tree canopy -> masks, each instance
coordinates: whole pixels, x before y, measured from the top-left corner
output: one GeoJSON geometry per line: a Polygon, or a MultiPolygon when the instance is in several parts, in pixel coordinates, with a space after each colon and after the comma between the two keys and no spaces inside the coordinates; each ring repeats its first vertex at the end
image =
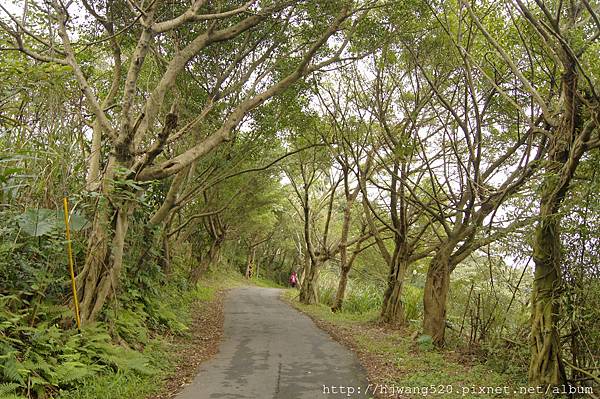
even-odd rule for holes
{"type": "MultiPolygon", "coordinates": [[[[65,341],[74,325],[65,310],[77,307],[83,328],[110,326],[111,312],[143,312],[143,323],[177,330],[176,318],[159,305],[168,295],[193,291],[202,277],[216,270],[232,270],[250,279],[260,274],[285,285],[291,271],[298,271],[302,303],[326,303],[335,313],[362,308],[346,301],[360,285],[374,292],[362,305],[377,310],[376,321],[400,329],[417,322],[421,335],[440,349],[457,343],[492,353],[512,341],[526,348],[528,363],[520,365],[531,386],[599,386],[600,331],[597,293],[600,286],[598,177],[600,137],[600,4],[596,1],[441,1],[333,0],[324,2],[289,0],[210,1],[84,0],[21,0],[0,5],[0,303],[0,336],[2,377],[13,392],[41,398],[56,394],[72,364],[42,360],[51,356],[26,332],[52,325],[65,341]],[[72,231],[77,295],[72,294],[64,242],[64,198],[72,231]]],[[[121,323],[100,340],[120,336],[135,347],[121,323]]]]}

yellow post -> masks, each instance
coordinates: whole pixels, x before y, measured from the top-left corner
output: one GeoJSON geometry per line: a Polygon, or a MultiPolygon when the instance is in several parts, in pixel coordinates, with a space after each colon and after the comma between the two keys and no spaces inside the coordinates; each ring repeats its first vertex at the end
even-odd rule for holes
{"type": "Polygon", "coordinates": [[[79,306],[77,294],[76,284],[74,272],[74,265],[72,247],[70,235],[69,219],[68,200],[66,195],[63,200],[64,210],[64,215],[66,230],[66,234],[69,265],[73,296],[75,308],[75,313],[76,321],[78,329],[80,329],[81,323],[80,319],[79,306]]]}

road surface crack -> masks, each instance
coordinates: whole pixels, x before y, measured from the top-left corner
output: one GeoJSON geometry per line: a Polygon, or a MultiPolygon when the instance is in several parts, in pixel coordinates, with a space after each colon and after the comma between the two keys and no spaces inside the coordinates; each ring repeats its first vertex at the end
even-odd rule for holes
{"type": "Polygon", "coordinates": [[[278,398],[279,396],[280,387],[281,375],[282,364],[283,363],[279,362],[278,367],[278,371],[277,382],[276,386],[275,397],[278,398]]]}

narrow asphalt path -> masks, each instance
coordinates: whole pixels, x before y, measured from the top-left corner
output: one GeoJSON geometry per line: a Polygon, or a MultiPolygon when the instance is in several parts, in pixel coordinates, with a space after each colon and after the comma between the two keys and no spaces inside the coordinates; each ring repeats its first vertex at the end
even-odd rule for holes
{"type": "Polygon", "coordinates": [[[321,398],[362,397],[367,383],[365,373],[353,352],[334,341],[329,335],[318,328],[310,319],[279,299],[280,290],[254,287],[242,287],[229,292],[224,305],[225,316],[223,340],[218,355],[202,364],[194,380],[176,399],[231,399],[235,398],[262,399],[278,398],[285,399],[310,399],[321,398]]]}

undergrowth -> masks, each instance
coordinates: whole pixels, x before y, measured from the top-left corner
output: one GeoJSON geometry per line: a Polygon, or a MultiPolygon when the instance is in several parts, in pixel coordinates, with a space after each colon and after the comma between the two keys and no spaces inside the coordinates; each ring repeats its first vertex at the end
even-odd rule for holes
{"type": "MultiPolygon", "coordinates": [[[[159,370],[158,356],[156,352],[160,352],[162,346],[156,341],[146,340],[144,351],[137,351],[127,344],[119,345],[109,331],[107,323],[97,323],[86,326],[80,330],[60,325],[70,311],[65,306],[47,305],[42,303],[38,309],[38,317],[42,320],[34,324],[30,322],[31,317],[29,309],[16,309],[17,295],[10,295],[2,297],[0,307],[0,342],[2,377],[3,382],[0,397],[42,398],[53,397],[67,391],[75,389],[100,376],[121,373],[143,377],[155,375],[159,370]]],[[[139,328],[139,325],[133,323],[124,328],[139,328]]]]}
{"type": "MultiPolygon", "coordinates": [[[[139,245],[132,245],[126,264],[127,278],[122,279],[120,290],[104,310],[98,322],[77,329],[70,301],[70,284],[65,266],[64,243],[54,218],[42,225],[38,215],[17,215],[2,211],[0,216],[5,222],[0,229],[0,326],[0,399],[33,399],[142,398],[160,388],[159,380],[168,373],[173,363],[169,350],[169,335],[187,335],[191,318],[190,310],[194,301],[209,301],[214,297],[216,281],[225,281],[224,273],[210,276],[208,284],[203,281],[194,287],[187,282],[188,270],[193,261],[189,256],[174,256],[172,272],[168,280],[158,264],[156,254],[151,252],[140,268],[138,263],[139,245]]],[[[81,262],[84,247],[75,241],[75,258],[81,262]]]]}
{"type": "MultiPolygon", "coordinates": [[[[462,353],[482,364],[488,369],[495,373],[510,375],[524,383],[526,381],[529,353],[527,342],[528,311],[522,303],[525,297],[512,298],[510,293],[500,287],[490,288],[487,276],[487,266],[476,263],[459,270],[458,278],[451,284],[449,307],[447,315],[446,349],[462,353]],[[479,288],[473,289],[474,280],[478,282],[479,288]],[[505,311],[512,305],[510,312],[505,311]]],[[[385,284],[385,280],[349,278],[343,305],[341,311],[334,313],[330,310],[336,294],[338,278],[337,271],[324,269],[318,283],[320,304],[305,309],[324,320],[339,324],[350,322],[378,322],[382,304],[385,284]]],[[[419,345],[425,347],[431,346],[431,337],[422,334],[423,304],[423,292],[424,280],[413,276],[403,285],[402,302],[409,334],[418,337],[415,341],[422,340],[419,345]]],[[[296,297],[296,294],[286,293],[286,296],[296,297]]]]}
{"type": "MultiPolygon", "coordinates": [[[[376,313],[379,312],[382,306],[384,292],[381,288],[382,282],[374,283],[376,282],[368,283],[350,279],[347,286],[342,309],[343,313],[356,315],[376,313]]],[[[405,284],[403,292],[403,303],[405,314],[407,320],[416,320],[420,318],[423,312],[422,301],[423,289],[419,287],[409,284],[405,284]]],[[[321,303],[329,307],[333,304],[338,286],[337,282],[338,278],[336,273],[324,272],[319,281],[319,299],[321,303]]]]}

